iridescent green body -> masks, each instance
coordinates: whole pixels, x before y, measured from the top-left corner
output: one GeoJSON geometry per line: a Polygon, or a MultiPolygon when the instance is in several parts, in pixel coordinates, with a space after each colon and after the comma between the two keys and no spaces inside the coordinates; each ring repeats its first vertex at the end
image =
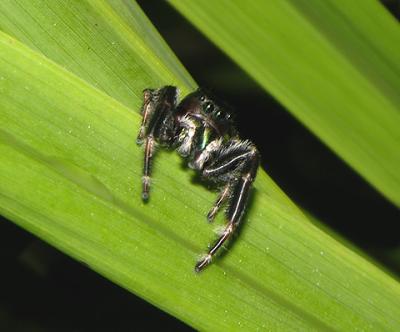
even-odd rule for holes
{"type": "Polygon", "coordinates": [[[206,127],[205,129],[204,127],[202,133],[201,137],[198,142],[198,149],[200,150],[204,150],[206,146],[211,140],[211,132],[210,128],[206,127]]]}

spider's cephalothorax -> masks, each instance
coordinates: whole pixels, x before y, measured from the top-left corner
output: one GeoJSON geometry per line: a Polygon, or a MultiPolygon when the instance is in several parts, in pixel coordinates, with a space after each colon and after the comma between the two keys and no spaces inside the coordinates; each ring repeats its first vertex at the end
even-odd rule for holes
{"type": "Polygon", "coordinates": [[[180,155],[186,158],[190,167],[199,172],[202,177],[215,183],[221,190],[218,198],[206,217],[212,221],[221,207],[226,204],[227,206],[225,213],[227,221],[226,227],[208,252],[196,265],[195,270],[199,272],[210,263],[212,258],[218,250],[233,233],[239,224],[241,220],[252,183],[255,178],[259,162],[259,154],[255,146],[249,140],[242,140],[238,137],[230,115],[213,102],[204,92],[198,90],[188,95],[178,104],[178,88],[171,86],[166,86],[159,89],[144,89],[144,100],[142,108],[142,123],[137,140],[138,144],[144,144],[145,148],[142,197],[145,201],[149,198],[151,161],[157,145],[176,149],[180,155]]]}

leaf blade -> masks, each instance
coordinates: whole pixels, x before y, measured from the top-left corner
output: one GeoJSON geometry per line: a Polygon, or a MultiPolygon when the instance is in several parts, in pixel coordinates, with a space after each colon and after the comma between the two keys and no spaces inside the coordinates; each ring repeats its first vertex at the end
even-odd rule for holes
{"type": "MultiPolygon", "coordinates": [[[[311,225],[304,216],[263,172],[259,172],[254,198],[239,238],[228,254],[218,260],[202,275],[193,274],[193,266],[197,255],[211,239],[211,229],[206,226],[204,212],[212,203],[214,195],[201,186],[190,184],[191,175],[180,168],[180,160],[174,155],[160,154],[152,200],[146,207],[140,203],[140,178],[142,153],[134,144],[135,129],[139,124],[139,116],[120,102],[4,34],[0,34],[0,67],[4,80],[0,80],[0,122],[1,126],[0,211],[22,226],[121,285],[199,329],[280,329],[363,328],[392,329],[398,324],[399,286],[397,282],[311,225]],[[343,315],[350,319],[342,322],[343,315]]],[[[132,103],[140,104],[137,96],[132,103]]]]}
{"type": "Polygon", "coordinates": [[[283,104],[293,115],[301,121],[363,177],[396,205],[400,206],[400,155],[398,151],[400,136],[397,128],[400,121],[398,87],[400,83],[399,59],[400,55],[400,30],[394,19],[376,1],[365,1],[362,5],[341,1],[294,1],[272,2],[254,1],[247,3],[220,1],[216,4],[204,2],[177,1],[173,0],[172,4],[176,8],[283,104]],[[221,16],[221,11],[230,14],[221,16]]]}
{"type": "Polygon", "coordinates": [[[153,85],[158,86],[166,82],[184,87],[195,88],[195,83],[157,33],[135,2],[114,1],[110,3],[105,1],[82,1],[71,3],[63,1],[28,1],[24,0],[19,2],[1,2],[0,7],[0,29],[39,52],[109,95],[128,106],[138,108],[131,102],[140,97],[143,89],[153,85]],[[126,6],[133,11],[128,12],[126,6]]]}

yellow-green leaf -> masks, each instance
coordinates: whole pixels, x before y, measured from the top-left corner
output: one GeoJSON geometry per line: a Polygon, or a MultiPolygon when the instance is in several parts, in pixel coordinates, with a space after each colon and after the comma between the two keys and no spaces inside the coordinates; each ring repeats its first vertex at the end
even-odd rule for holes
{"type": "Polygon", "coordinates": [[[134,144],[140,120],[137,110],[141,101],[141,90],[148,85],[177,84],[184,91],[192,90],[194,83],[161,41],[137,6],[126,1],[68,1],[38,1],[2,2],[0,25],[7,33],[0,33],[0,210],[1,214],[117,283],[198,329],[207,330],[395,330],[400,323],[400,287],[397,281],[314,226],[294,204],[287,198],[264,172],[260,170],[244,224],[233,246],[202,274],[195,274],[193,268],[198,256],[214,236],[212,225],[207,224],[205,216],[216,195],[192,180],[193,174],[181,167],[182,161],[174,154],[160,153],[155,166],[151,201],[145,205],[140,200],[142,150],[134,144]],[[54,36],[51,32],[54,26],[64,26],[54,36]]]}
{"type": "Polygon", "coordinates": [[[172,0],[172,4],[209,38],[232,58],[291,112],[352,167],[396,205],[400,207],[400,111],[400,26],[378,1],[372,0],[358,1],[334,0],[232,1],[228,0],[204,1],[172,0]]]}

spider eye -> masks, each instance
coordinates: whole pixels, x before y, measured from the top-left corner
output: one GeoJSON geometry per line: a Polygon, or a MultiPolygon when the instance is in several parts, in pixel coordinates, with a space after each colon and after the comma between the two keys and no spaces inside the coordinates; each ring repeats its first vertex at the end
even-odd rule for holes
{"type": "Polygon", "coordinates": [[[206,99],[207,98],[203,95],[201,95],[199,99],[200,99],[200,101],[204,102],[206,99]]]}
{"type": "Polygon", "coordinates": [[[209,102],[205,103],[205,104],[203,108],[206,113],[211,113],[214,109],[214,105],[212,103],[209,102]]]}

